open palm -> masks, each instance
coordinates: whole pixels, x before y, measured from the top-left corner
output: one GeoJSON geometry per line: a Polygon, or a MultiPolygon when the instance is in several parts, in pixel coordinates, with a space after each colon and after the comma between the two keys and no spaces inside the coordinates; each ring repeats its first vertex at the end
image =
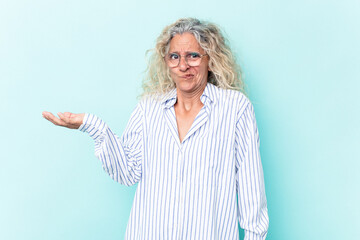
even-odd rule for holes
{"type": "Polygon", "coordinates": [[[83,119],[85,114],[83,113],[78,114],[67,112],[62,113],[60,112],[57,114],[59,117],[54,116],[51,112],[44,111],[42,114],[44,118],[56,125],[66,127],[72,129],[78,129],[81,125],[83,123],[83,119]]]}

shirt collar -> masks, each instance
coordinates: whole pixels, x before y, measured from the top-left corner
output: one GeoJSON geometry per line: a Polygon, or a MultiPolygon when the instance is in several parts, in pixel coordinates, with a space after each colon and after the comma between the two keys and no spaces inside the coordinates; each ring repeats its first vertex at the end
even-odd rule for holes
{"type": "MultiPolygon", "coordinates": [[[[207,83],[207,84],[200,98],[200,99],[204,105],[208,104],[209,103],[215,103],[218,97],[218,87],[210,83],[207,83]]],[[[173,89],[169,91],[170,92],[165,93],[161,101],[161,102],[164,106],[164,108],[169,108],[173,106],[176,102],[177,98],[177,93],[176,88],[173,89]]]]}
{"type": "Polygon", "coordinates": [[[162,105],[164,105],[164,108],[169,108],[175,104],[177,99],[177,95],[176,88],[173,89],[169,91],[170,92],[165,93],[161,101],[162,105]]]}

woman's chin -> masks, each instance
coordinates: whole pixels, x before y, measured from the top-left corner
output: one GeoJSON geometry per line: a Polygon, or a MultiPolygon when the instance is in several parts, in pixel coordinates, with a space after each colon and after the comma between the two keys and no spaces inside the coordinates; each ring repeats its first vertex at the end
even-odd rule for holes
{"type": "Polygon", "coordinates": [[[182,82],[178,84],[177,83],[177,88],[182,91],[188,92],[189,91],[193,91],[191,90],[195,88],[195,84],[194,84],[190,82],[182,82]]]}
{"type": "Polygon", "coordinates": [[[179,91],[183,92],[184,93],[193,93],[197,92],[201,87],[202,89],[202,85],[201,84],[197,84],[191,83],[183,82],[181,83],[176,85],[179,91]]]}

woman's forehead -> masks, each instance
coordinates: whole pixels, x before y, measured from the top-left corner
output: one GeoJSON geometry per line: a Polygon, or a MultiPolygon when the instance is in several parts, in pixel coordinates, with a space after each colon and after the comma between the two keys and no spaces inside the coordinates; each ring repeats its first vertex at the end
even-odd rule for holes
{"type": "Polygon", "coordinates": [[[189,33],[185,33],[181,34],[178,34],[174,36],[170,42],[169,51],[170,52],[189,52],[194,51],[202,53],[204,52],[202,48],[200,46],[193,34],[189,33]]]}

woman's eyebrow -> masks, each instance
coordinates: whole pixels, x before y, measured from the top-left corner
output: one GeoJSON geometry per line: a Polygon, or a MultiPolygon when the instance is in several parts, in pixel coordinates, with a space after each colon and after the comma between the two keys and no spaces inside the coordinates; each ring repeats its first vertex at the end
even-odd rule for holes
{"type": "MultiPolygon", "coordinates": [[[[180,54],[180,52],[178,51],[169,51],[169,54],[174,54],[172,53],[180,54]]],[[[186,51],[183,53],[199,53],[199,51],[186,51]]]]}

